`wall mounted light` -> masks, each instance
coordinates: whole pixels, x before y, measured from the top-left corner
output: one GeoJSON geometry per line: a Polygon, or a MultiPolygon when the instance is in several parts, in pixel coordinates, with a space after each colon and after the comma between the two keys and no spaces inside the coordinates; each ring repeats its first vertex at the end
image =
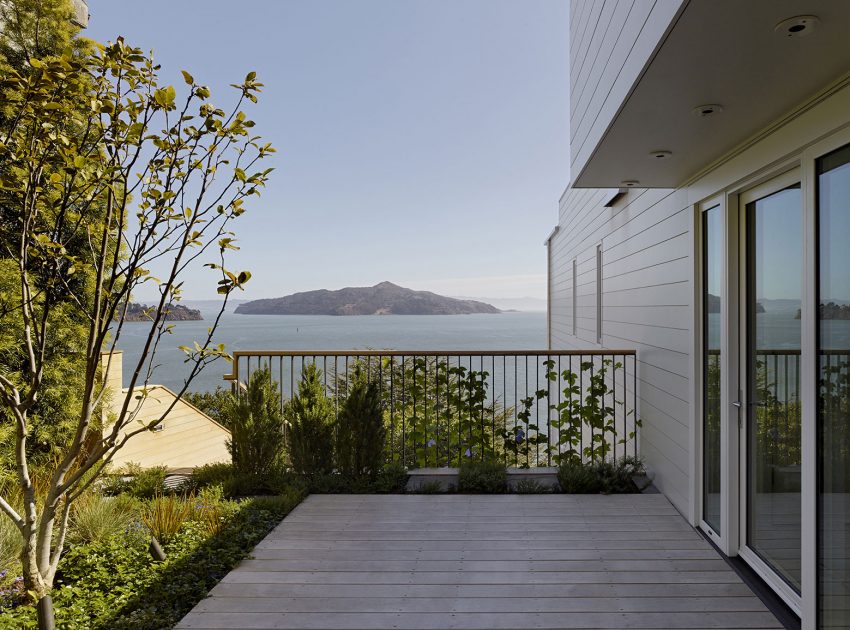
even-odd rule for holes
{"type": "Polygon", "coordinates": [[[723,111],[723,107],[718,104],[704,104],[696,107],[692,109],[692,115],[699,117],[710,117],[714,115],[723,111]]]}
{"type": "Polygon", "coordinates": [[[820,21],[818,17],[813,15],[802,15],[789,18],[778,23],[774,29],[776,33],[784,37],[803,37],[808,35],[814,31],[819,24],[820,21]]]}

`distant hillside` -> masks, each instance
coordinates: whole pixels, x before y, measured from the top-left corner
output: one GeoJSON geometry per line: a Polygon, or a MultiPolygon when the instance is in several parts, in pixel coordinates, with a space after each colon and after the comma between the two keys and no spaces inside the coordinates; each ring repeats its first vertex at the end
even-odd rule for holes
{"type": "MultiPolygon", "coordinates": [[[[721,313],[721,297],[709,293],[707,296],[707,313],[721,313]]],[[[761,301],[756,302],[756,313],[766,313],[765,308],[761,301]]]]}
{"type": "MultiPolygon", "coordinates": [[[[850,320],[850,306],[843,304],[837,304],[833,302],[826,303],[821,303],[819,307],[819,318],[822,320],[850,320]]],[[[801,319],[801,310],[798,309],[794,319],[801,319]]]]}
{"type": "Polygon", "coordinates": [[[237,314],[318,315],[449,315],[483,313],[496,314],[502,311],[489,304],[473,300],[462,300],[441,296],[431,292],[415,291],[387,282],[383,282],[372,287],[349,287],[334,291],[320,290],[298,293],[279,298],[255,300],[241,305],[235,310],[237,314]]]}
{"type": "Polygon", "coordinates": [[[502,298],[497,298],[462,296],[451,296],[462,300],[474,300],[490,304],[502,311],[539,312],[546,312],[548,304],[546,299],[530,297],[502,298]]]}
{"type": "MultiPolygon", "coordinates": [[[[191,309],[179,304],[172,304],[170,303],[165,306],[165,319],[168,321],[203,321],[202,313],[196,309],[191,309]]],[[[153,306],[131,303],[128,306],[125,322],[131,322],[152,321],[156,308],[153,306]]]]}

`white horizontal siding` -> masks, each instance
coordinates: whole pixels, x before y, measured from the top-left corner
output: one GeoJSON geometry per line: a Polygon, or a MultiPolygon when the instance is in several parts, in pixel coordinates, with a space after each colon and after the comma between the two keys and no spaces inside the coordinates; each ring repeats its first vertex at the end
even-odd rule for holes
{"type": "Polygon", "coordinates": [[[553,348],[596,349],[596,245],[603,244],[602,291],[603,348],[634,348],[638,354],[638,406],[644,426],[641,432],[641,449],[659,487],[685,515],[689,512],[689,382],[692,326],[693,262],[691,231],[691,211],[685,191],[655,190],[632,190],[612,208],[603,207],[608,190],[568,190],[561,200],[559,232],[552,242],[552,298],[551,327],[553,348]],[[576,334],[572,335],[572,259],[577,260],[577,311],[576,334]]]}
{"type": "Polygon", "coordinates": [[[571,173],[578,175],[602,138],[660,43],[664,35],[683,4],[683,0],[573,0],[571,5],[570,60],[571,86],[571,173]]]}
{"type": "MultiPolygon", "coordinates": [[[[119,468],[135,462],[145,468],[156,466],[165,466],[170,469],[192,468],[210,463],[231,461],[226,445],[230,433],[198,410],[181,400],[177,402],[162,422],[163,430],[159,432],[143,432],[130,439],[113,460],[113,464],[119,468]]],[[[136,418],[138,426],[158,420],[174,402],[174,393],[162,387],[154,386],[136,418]]]]}

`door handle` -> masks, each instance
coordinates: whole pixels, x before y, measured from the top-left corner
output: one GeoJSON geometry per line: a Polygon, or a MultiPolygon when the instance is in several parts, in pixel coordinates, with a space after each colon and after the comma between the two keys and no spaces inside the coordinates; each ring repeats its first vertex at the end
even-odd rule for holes
{"type": "Polygon", "coordinates": [[[743,405],[741,401],[733,401],[731,404],[735,407],[739,409],[740,409],[744,406],[743,405]]]}

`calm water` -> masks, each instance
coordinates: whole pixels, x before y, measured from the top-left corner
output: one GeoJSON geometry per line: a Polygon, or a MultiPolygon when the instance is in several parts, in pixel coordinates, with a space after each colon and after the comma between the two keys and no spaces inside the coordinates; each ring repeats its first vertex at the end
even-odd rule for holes
{"type": "MultiPolygon", "coordinates": [[[[373,349],[418,350],[434,349],[487,350],[542,349],[546,347],[546,313],[504,313],[496,315],[394,316],[305,316],[237,315],[231,312],[224,315],[215,336],[216,343],[224,343],[229,352],[240,350],[356,350],[373,349]]],[[[206,321],[190,322],[175,322],[173,333],[164,338],[156,355],[157,368],[151,381],[173,389],[180,389],[190,369],[178,347],[204,339],[215,311],[201,308],[206,321]]],[[[126,384],[140,354],[147,326],[143,324],[126,323],[118,347],[124,351],[124,378],[126,384]]],[[[192,391],[212,390],[218,385],[225,385],[222,376],[230,371],[230,363],[218,361],[205,369],[192,383],[192,391]]]]}
{"type": "MultiPolygon", "coordinates": [[[[767,312],[757,314],[759,338],[756,345],[760,349],[785,350],[799,350],[801,346],[801,321],[794,318],[796,310],[791,311],[767,312]]],[[[830,342],[827,348],[837,350],[850,349],[850,320],[826,320],[820,323],[830,342]]],[[[720,341],[720,313],[710,313],[708,322],[709,342],[711,347],[718,348],[720,341]]]]}

